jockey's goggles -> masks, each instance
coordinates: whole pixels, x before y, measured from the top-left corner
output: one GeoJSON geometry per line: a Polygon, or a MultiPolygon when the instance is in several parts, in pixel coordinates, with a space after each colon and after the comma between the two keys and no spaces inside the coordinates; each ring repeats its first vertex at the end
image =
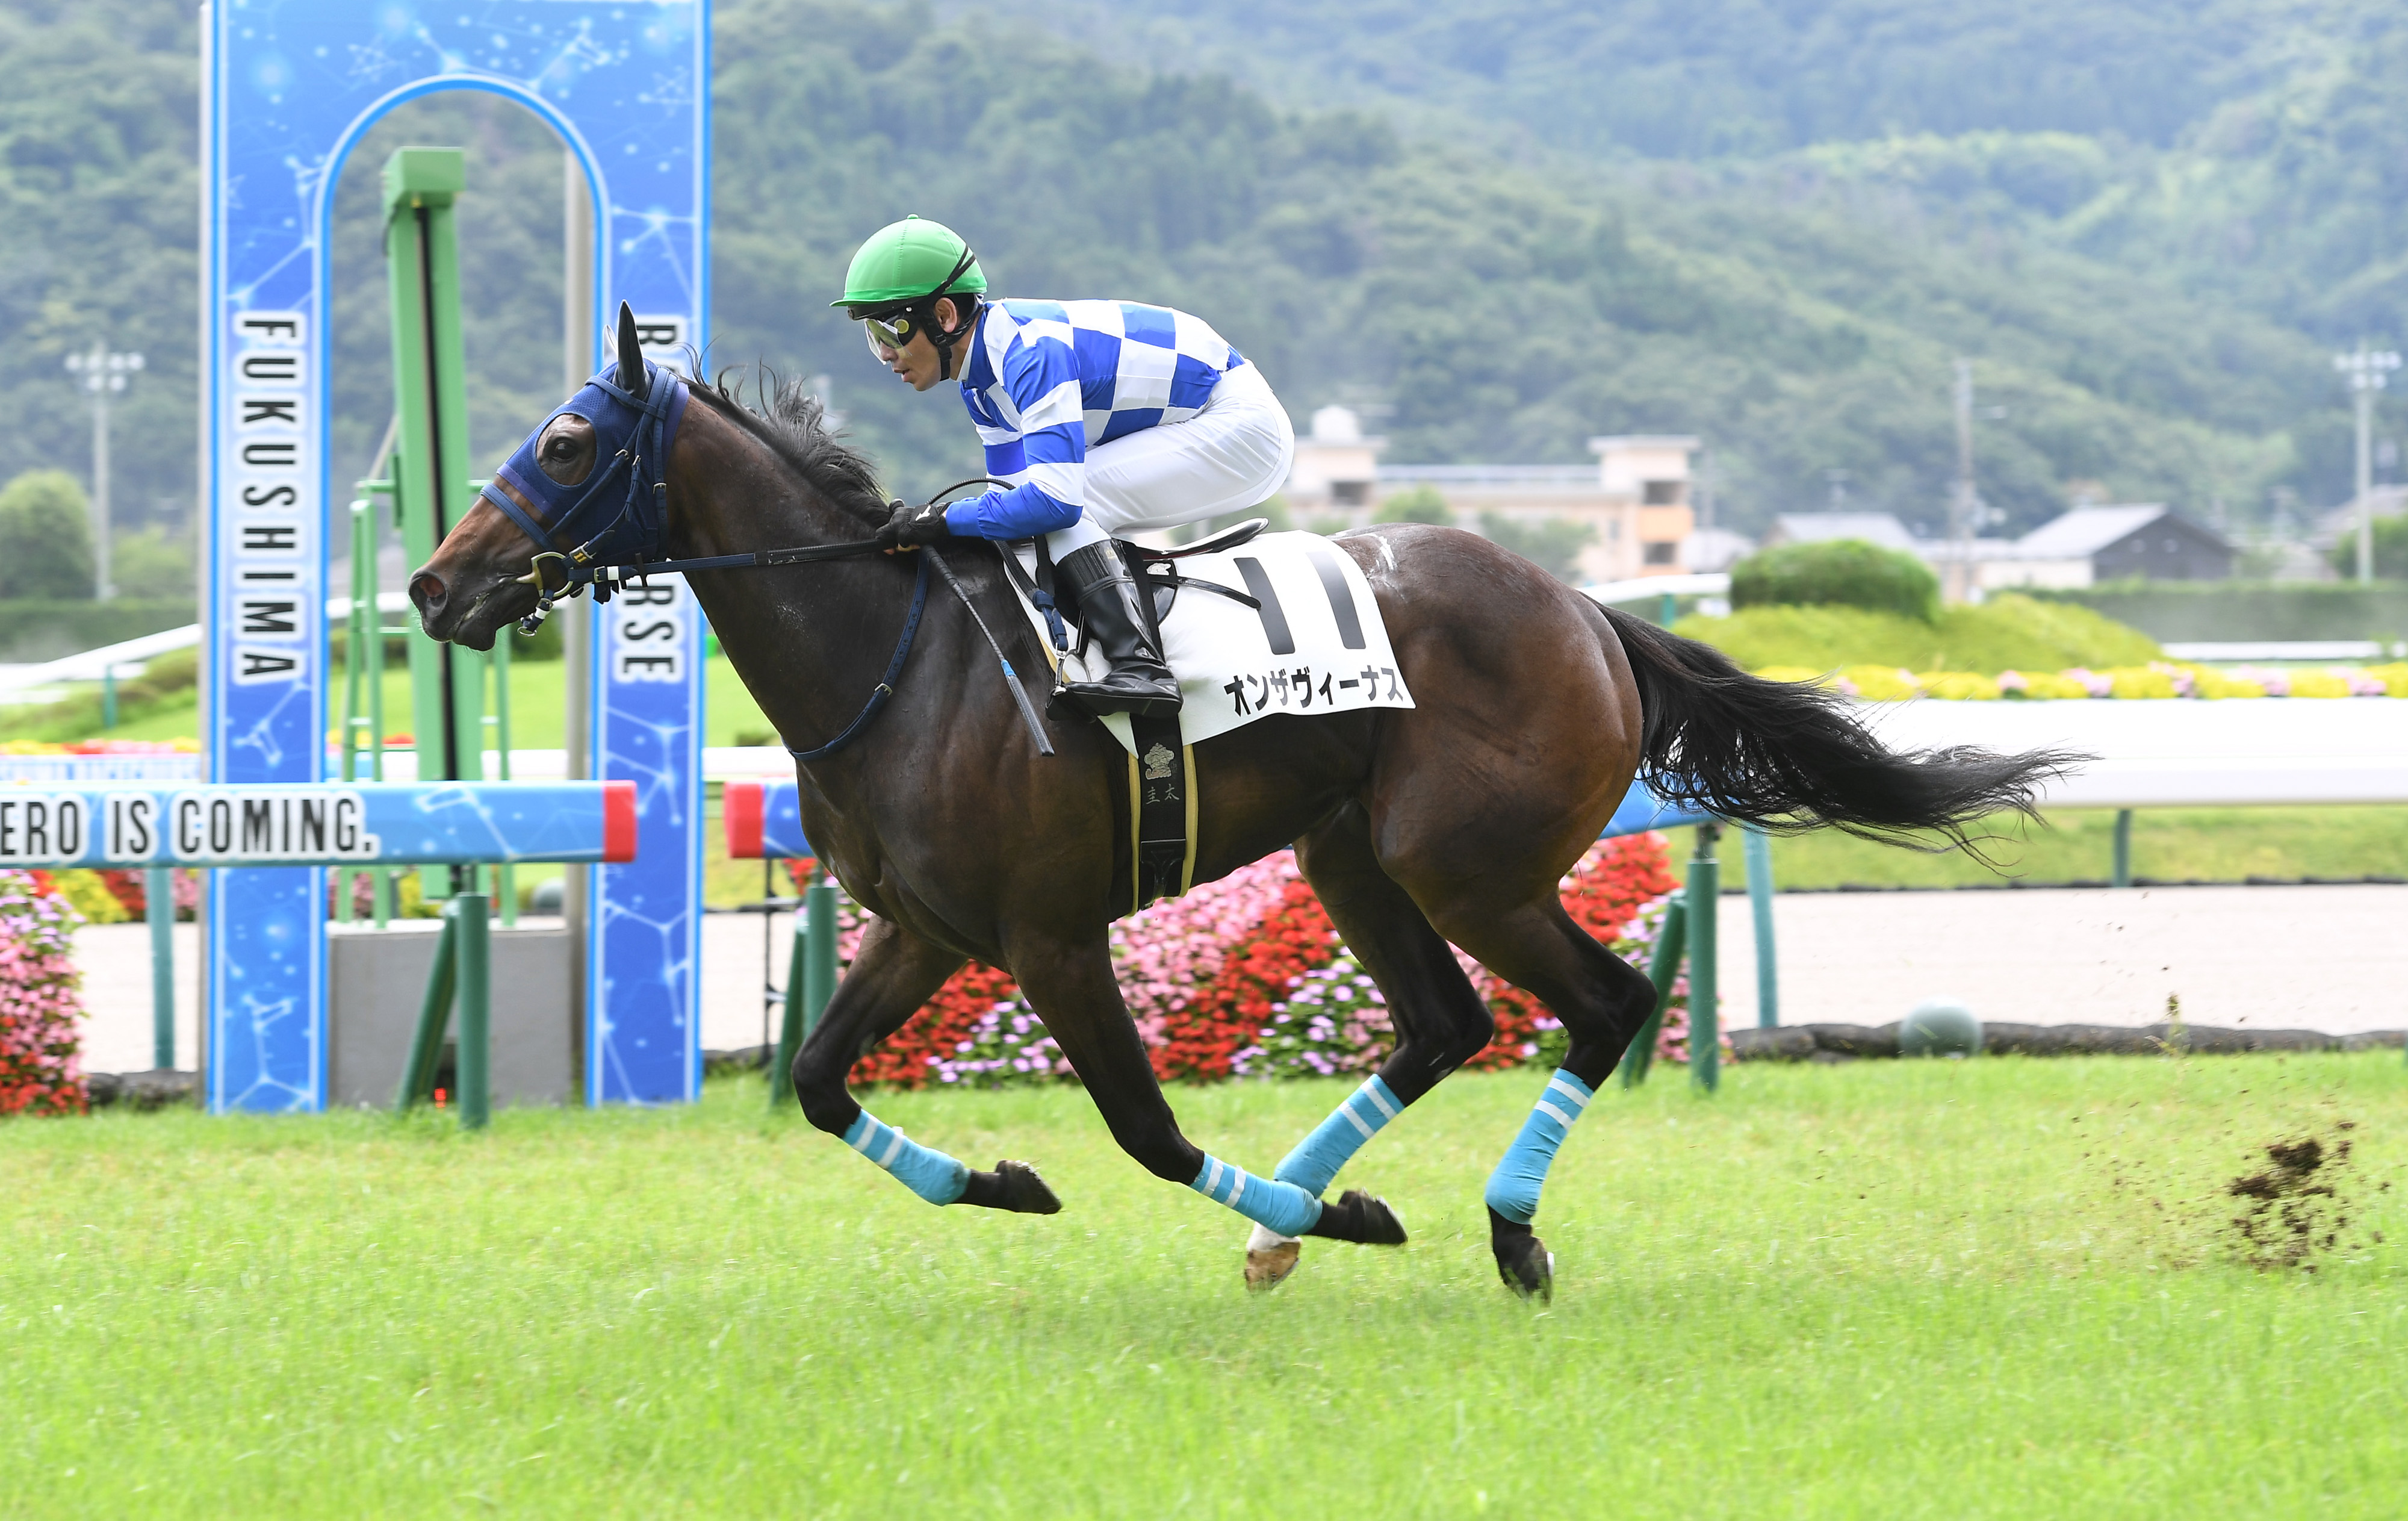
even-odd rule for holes
{"type": "Polygon", "coordinates": [[[921,329],[924,321],[915,308],[911,310],[861,318],[867,339],[874,352],[882,349],[898,352],[908,345],[913,334],[921,329]]]}

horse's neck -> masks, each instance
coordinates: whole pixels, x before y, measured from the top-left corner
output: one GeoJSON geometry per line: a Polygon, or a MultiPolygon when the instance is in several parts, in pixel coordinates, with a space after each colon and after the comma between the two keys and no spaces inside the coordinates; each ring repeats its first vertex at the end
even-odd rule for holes
{"type": "MultiPolygon", "coordinates": [[[[869,556],[790,567],[708,572],[687,578],[731,663],[786,744],[807,749],[824,743],[848,725],[880,680],[910,595],[911,581],[891,559],[869,556]]],[[[722,467],[687,470],[683,503],[671,526],[667,549],[676,556],[701,556],[867,538],[873,530],[795,478],[752,439],[729,428],[711,430],[723,447],[731,435],[742,440],[722,467]]]]}

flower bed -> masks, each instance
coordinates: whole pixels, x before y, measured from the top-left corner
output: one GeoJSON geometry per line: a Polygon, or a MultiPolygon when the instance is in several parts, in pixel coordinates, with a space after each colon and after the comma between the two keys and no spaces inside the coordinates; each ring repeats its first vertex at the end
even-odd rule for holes
{"type": "Polygon", "coordinates": [[[1824,672],[1801,667],[1767,667],[1755,673],[1766,679],[1826,684],[1863,701],[1887,701],[1928,697],[1943,700],[2200,699],[2278,697],[2321,698],[2408,696],[2408,661],[2372,667],[2323,669],[2241,667],[2228,672],[2200,665],[2156,661],[2146,665],[2097,669],[2071,667],[2057,672],[2002,671],[1994,677],[1967,672],[1922,671],[1864,664],[1824,672]]]}
{"type": "MultiPolygon", "coordinates": [[[[1196,1082],[1369,1071],[1393,1049],[1394,1036],[1383,997],[1347,949],[1288,852],[1283,851],[1114,926],[1111,949],[1124,996],[1159,1078],[1196,1082]]],[[[856,1083],[996,1087],[1074,1080],[1068,1065],[1006,973],[975,962],[955,975],[911,1021],[864,1056],[852,1074],[856,1083]]],[[[1664,897],[1675,886],[1661,835],[1599,841],[1563,881],[1563,902],[1575,920],[1619,954],[1643,966],[1662,920],[1664,897]]],[[[1494,1068],[1559,1060],[1567,1039],[1542,1003],[1458,954],[1471,983],[1496,1016],[1496,1037],[1468,1066],[1494,1068]]],[[[1656,1047],[1663,1059],[1686,1060],[1686,988],[1679,983],[1656,1047]]],[[[840,898],[838,955],[848,968],[859,942],[865,915],[840,898]]]]}
{"type": "Polygon", "coordinates": [[[79,1057],[79,975],[72,961],[72,931],[82,920],[71,903],[55,892],[47,873],[0,870],[0,1114],[80,1113],[87,1105],[79,1057]]]}

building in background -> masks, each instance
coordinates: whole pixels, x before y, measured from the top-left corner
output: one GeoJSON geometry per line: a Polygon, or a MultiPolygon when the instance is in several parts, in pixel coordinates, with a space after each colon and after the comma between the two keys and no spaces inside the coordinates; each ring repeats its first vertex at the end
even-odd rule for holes
{"type": "Polygon", "coordinates": [[[2076,508],[2012,542],[2012,552],[1977,562],[1975,583],[1987,591],[2018,586],[2077,587],[2121,580],[2201,581],[2229,579],[2233,571],[2235,550],[2223,537],[2161,503],[2076,508]]]}
{"type": "Polygon", "coordinates": [[[1490,514],[1527,527],[1560,522],[1588,530],[1576,562],[1580,578],[1589,582],[1684,573],[1684,546],[1695,531],[1691,462],[1699,441],[1689,436],[1619,436],[1592,438],[1595,466],[1505,465],[1382,466],[1377,459],[1386,440],[1364,435],[1357,415],[1343,407],[1326,407],[1314,412],[1310,429],[1297,438],[1295,464],[1285,495],[1297,522],[1340,517],[1353,526],[1375,521],[1383,500],[1425,486],[1442,495],[1459,525],[1476,530],[1490,514]]]}
{"type": "Polygon", "coordinates": [[[2068,588],[2117,580],[2222,580],[2232,574],[2236,550],[2221,536],[2162,504],[2078,507],[2017,539],[1976,538],[1959,547],[1945,540],[1915,538],[1893,514],[1879,512],[1826,512],[1779,515],[1766,538],[1767,545],[1855,538],[1915,554],[1944,573],[1960,553],[1971,563],[1966,583],[1976,593],[2020,587],[2068,588]]]}
{"type": "Polygon", "coordinates": [[[1849,539],[1863,540],[1885,548],[1928,556],[1929,544],[1913,536],[1900,520],[1891,513],[1872,511],[1833,511],[1778,515],[1764,540],[1767,546],[1849,539]]]}
{"type": "Polygon", "coordinates": [[[1297,438],[1291,475],[1284,493],[1298,517],[1327,515],[1344,516],[1356,523],[1367,521],[1366,510],[1373,501],[1378,475],[1377,460],[1386,439],[1364,435],[1356,411],[1335,404],[1315,410],[1310,428],[1297,438]]]}

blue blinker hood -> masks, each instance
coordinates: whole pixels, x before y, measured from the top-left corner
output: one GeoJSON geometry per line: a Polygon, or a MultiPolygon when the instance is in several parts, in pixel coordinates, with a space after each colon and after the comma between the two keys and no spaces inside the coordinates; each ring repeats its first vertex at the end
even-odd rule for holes
{"type": "Polygon", "coordinates": [[[619,381],[628,366],[624,360],[597,373],[530,434],[480,495],[536,542],[539,551],[563,553],[577,571],[662,558],[667,459],[691,394],[678,372],[643,359],[641,388],[631,391],[619,381]],[[560,416],[574,414],[592,424],[595,439],[595,464],[584,481],[569,486],[552,480],[538,464],[537,448],[545,429],[560,416]],[[505,481],[535,509],[532,515],[500,487],[505,481]]]}

